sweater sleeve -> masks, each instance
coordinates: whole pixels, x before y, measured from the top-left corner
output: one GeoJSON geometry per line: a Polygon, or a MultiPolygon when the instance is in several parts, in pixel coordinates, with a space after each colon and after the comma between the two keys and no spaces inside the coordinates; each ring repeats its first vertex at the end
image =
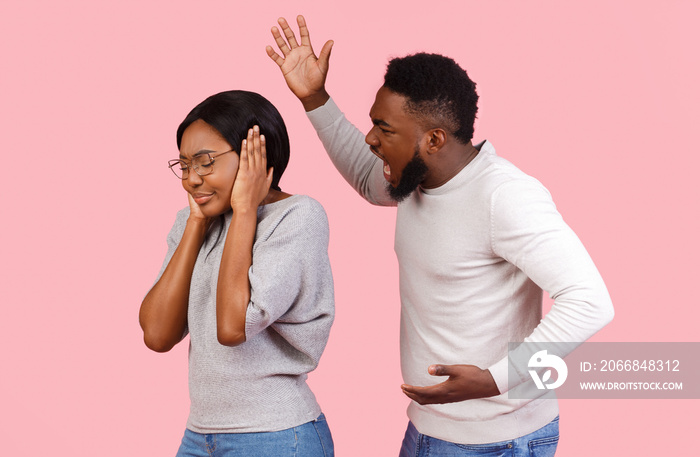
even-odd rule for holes
{"type": "MultiPolygon", "coordinates": [[[[177,212],[176,219],[167,237],[167,243],[168,249],[164,260],[156,279],[151,288],[159,281],[173,256],[183,236],[189,214],[189,206],[177,212]]],[[[182,338],[184,338],[190,332],[186,325],[182,338]]]]}
{"type": "Polygon", "coordinates": [[[361,196],[374,205],[385,206],[396,206],[396,202],[390,198],[386,188],[386,181],[383,176],[383,163],[370,150],[364,140],[365,136],[353,124],[349,122],[332,99],[329,99],[326,104],[307,113],[307,114],[332,162],[345,179],[361,196]]]}
{"type": "Polygon", "coordinates": [[[333,284],[328,253],[328,222],[322,206],[313,199],[308,198],[287,208],[276,223],[266,228],[263,233],[259,233],[253,248],[253,260],[249,272],[251,296],[246,315],[246,337],[247,341],[270,325],[292,345],[315,358],[320,357],[333,320],[334,310],[333,284]],[[324,341],[320,348],[309,342],[324,341]]]}
{"type": "Polygon", "coordinates": [[[189,208],[185,208],[177,212],[175,221],[167,237],[167,245],[168,249],[164,260],[160,270],[154,283],[154,285],[159,281],[168,265],[176,250],[183,236],[187,220],[189,216],[189,208]]]}
{"type": "MultiPolygon", "coordinates": [[[[517,267],[554,300],[552,308],[529,336],[525,338],[525,342],[561,343],[581,343],[589,338],[612,320],[614,312],[609,294],[601,276],[580,240],[559,214],[548,191],[535,179],[523,179],[502,184],[492,195],[491,206],[491,241],[493,252],[517,267]]],[[[508,356],[489,368],[501,393],[508,391],[508,356]]],[[[564,345],[563,357],[578,345],[564,345]]]]}

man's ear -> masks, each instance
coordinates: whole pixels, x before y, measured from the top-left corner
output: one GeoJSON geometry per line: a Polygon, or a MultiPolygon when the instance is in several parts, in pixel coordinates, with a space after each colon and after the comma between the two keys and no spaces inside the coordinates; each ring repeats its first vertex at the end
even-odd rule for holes
{"type": "Polygon", "coordinates": [[[435,154],[446,144],[447,134],[445,130],[440,128],[435,128],[426,132],[427,143],[427,154],[435,154]]]}

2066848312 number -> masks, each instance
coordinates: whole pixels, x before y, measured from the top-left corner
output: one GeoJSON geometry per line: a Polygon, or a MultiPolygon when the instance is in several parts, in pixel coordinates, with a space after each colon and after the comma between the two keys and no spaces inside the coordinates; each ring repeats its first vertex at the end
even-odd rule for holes
{"type": "Polygon", "coordinates": [[[600,360],[600,371],[616,371],[620,372],[622,371],[631,372],[644,371],[675,372],[679,372],[680,370],[679,366],[680,364],[679,360],[657,360],[600,360]]]}

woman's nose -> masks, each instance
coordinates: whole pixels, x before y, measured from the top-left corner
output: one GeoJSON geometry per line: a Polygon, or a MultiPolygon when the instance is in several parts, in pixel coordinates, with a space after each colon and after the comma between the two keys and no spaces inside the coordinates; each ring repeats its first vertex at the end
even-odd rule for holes
{"type": "Polygon", "coordinates": [[[189,168],[188,172],[188,176],[186,180],[189,186],[194,187],[195,187],[202,184],[203,180],[201,176],[194,171],[194,169],[190,168],[189,168]]]}

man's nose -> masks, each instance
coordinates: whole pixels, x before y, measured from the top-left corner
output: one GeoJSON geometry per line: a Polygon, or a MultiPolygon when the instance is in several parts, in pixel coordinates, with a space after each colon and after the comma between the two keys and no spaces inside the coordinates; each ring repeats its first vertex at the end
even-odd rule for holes
{"type": "Polygon", "coordinates": [[[376,134],[374,133],[375,131],[375,127],[374,127],[366,134],[365,138],[365,142],[369,145],[372,146],[378,146],[379,144],[378,138],[376,134]]]}

